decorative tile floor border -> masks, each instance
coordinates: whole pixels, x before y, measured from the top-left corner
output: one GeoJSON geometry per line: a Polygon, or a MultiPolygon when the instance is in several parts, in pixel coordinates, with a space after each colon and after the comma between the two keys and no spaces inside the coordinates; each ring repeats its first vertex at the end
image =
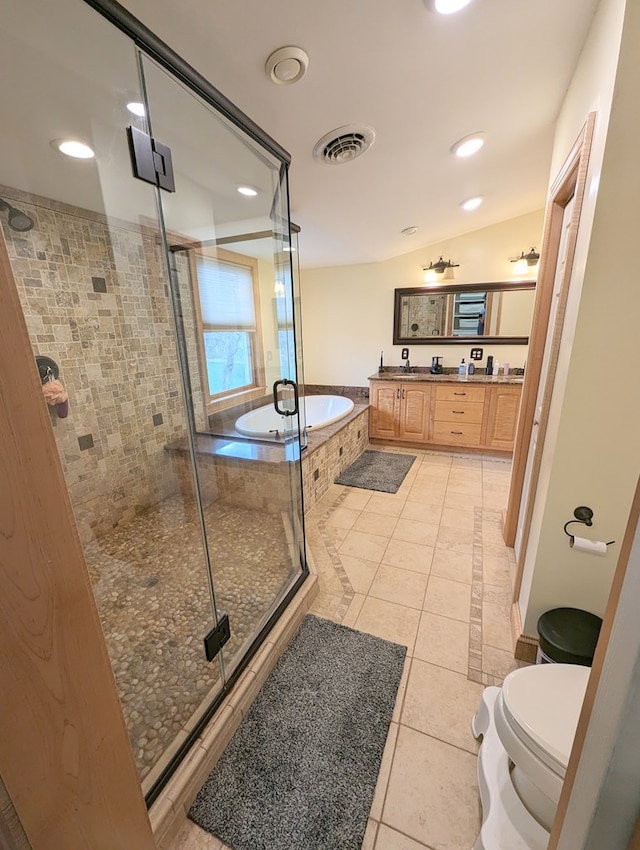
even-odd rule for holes
{"type": "Polygon", "coordinates": [[[343,493],[338,494],[332,503],[319,520],[317,524],[326,552],[330,558],[337,577],[341,582],[343,589],[342,598],[335,613],[335,618],[342,622],[354,598],[355,593],[342,563],[332,536],[328,531],[327,524],[332,515],[342,504],[345,500],[349,492],[346,488],[343,493]]]}
{"type": "Polygon", "coordinates": [[[485,680],[487,674],[482,673],[482,633],[483,579],[483,509],[479,507],[474,507],[474,516],[471,597],[470,607],[469,638],[468,679],[481,684],[489,684],[485,680]]]}

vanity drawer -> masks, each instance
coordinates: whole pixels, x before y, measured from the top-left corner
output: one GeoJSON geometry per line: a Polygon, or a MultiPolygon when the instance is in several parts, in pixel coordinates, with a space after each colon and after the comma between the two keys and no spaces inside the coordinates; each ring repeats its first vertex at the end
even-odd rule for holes
{"type": "Polygon", "coordinates": [[[462,383],[458,385],[445,385],[436,387],[436,402],[445,401],[456,401],[477,402],[484,403],[485,397],[485,387],[479,386],[470,386],[462,383]]]}
{"type": "Polygon", "coordinates": [[[483,403],[462,401],[447,401],[437,400],[435,406],[434,421],[439,422],[454,423],[458,422],[463,423],[473,423],[478,424],[482,423],[484,408],[483,403]]]}
{"type": "Polygon", "coordinates": [[[435,421],[433,429],[433,442],[439,444],[463,446],[480,446],[481,424],[463,422],[459,424],[455,423],[435,421]]]}

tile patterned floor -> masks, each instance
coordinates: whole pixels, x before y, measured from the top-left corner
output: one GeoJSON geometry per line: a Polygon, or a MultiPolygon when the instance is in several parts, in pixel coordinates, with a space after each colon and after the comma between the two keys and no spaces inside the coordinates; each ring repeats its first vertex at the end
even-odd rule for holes
{"type": "MultiPolygon", "coordinates": [[[[512,581],[515,570],[513,552],[503,545],[500,517],[508,494],[510,462],[499,459],[389,448],[418,455],[398,492],[392,495],[334,485],[307,515],[307,539],[321,588],[312,613],[408,646],[408,655],[362,850],[470,850],[480,828],[480,807],[476,777],[477,744],[469,729],[483,684],[497,684],[517,665],[512,656],[509,617],[512,581]]],[[[175,844],[175,850],[226,850],[223,844],[188,822],[175,844]]]]}

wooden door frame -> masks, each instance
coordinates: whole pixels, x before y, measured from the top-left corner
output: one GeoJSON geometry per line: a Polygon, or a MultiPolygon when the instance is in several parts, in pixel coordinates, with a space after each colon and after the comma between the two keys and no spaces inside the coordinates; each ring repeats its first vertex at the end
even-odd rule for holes
{"type": "MultiPolygon", "coordinates": [[[[32,849],[91,847],[95,850],[154,850],[155,846],[129,740],[54,437],[3,235],[0,229],[0,514],[0,714],[3,726],[0,738],[0,778],[22,828],[9,832],[18,848],[22,829],[32,849]]],[[[2,809],[3,828],[11,830],[6,806],[2,809]]]]}
{"type": "MultiPolygon", "coordinates": [[[[590,153],[597,113],[591,112],[563,165],[550,188],[546,212],[534,313],[528,351],[519,420],[516,435],[509,495],[504,521],[503,534],[506,546],[514,547],[523,493],[524,480],[547,338],[552,333],[552,346],[532,468],[528,494],[535,494],[538,481],[555,375],[559,355],[562,331],[579,227],[590,153]],[[565,206],[573,195],[575,199],[570,222],[566,248],[566,262],[564,267],[554,328],[548,328],[551,309],[565,206]]],[[[534,499],[529,497],[523,522],[522,546],[514,586],[514,602],[519,598],[524,565],[524,555],[528,543],[534,499]]]]}

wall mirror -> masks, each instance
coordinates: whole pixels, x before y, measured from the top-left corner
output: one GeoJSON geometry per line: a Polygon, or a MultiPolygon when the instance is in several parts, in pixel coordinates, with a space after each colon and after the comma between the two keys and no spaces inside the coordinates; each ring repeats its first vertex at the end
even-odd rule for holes
{"type": "Polygon", "coordinates": [[[395,289],[393,344],[457,344],[482,338],[483,342],[494,344],[527,344],[533,314],[536,280],[463,284],[447,284],[395,289]]]}

